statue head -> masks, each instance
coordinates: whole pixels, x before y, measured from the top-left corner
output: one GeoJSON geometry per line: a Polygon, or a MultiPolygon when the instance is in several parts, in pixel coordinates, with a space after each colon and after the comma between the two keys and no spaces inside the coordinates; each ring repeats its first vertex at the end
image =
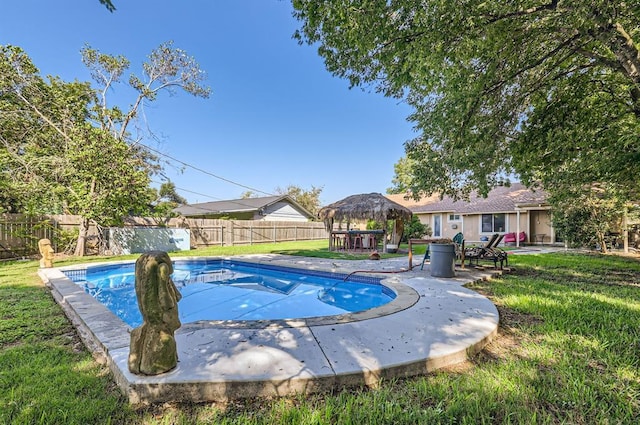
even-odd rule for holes
{"type": "Polygon", "coordinates": [[[161,327],[172,332],[181,326],[178,315],[178,308],[177,304],[181,297],[171,278],[173,267],[169,255],[162,251],[151,251],[140,256],[136,262],[136,292],[138,303],[144,322],[161,327]]]}
{"type": "Polygon", "coordinates": [[[44,267],[48,268],[53,267],[54,250],[52,249],[51,241],[45,238],[38,241],[38,245],[39,251],[42,257],[40,261],[40,266],[44,268],[44,267]]]}

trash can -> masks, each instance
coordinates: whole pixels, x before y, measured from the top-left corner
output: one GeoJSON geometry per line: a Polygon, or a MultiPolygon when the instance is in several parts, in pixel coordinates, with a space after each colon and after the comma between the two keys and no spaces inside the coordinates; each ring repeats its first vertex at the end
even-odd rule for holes
{"type": "Polygon", "coordinates": [[[430,254],[430,274],[434,277],[442,277],[446,278],[455,277],[455,261],[456,257],[455,248],[455,244],[430,244],[429,246],[430,254]]]}

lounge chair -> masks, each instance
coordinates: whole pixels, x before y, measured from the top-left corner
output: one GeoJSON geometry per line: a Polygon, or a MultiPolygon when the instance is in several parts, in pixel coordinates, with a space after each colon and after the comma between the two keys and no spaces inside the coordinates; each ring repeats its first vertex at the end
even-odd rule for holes
{"type": "Polygon", "coordinates": [[[497,268],[497,263],[500,262],[500,269],[502,269],[504,265],[508,265],[507,253],[503,250],[497,247],[502,240],[504,236],[496,233],[490,239],[484,246],[466,248],[464,252],[464,257],[469,259],[470,265],[475,258],[477,266],[480,260],[488,260],[494,262],[494,267],[497,268]]]}

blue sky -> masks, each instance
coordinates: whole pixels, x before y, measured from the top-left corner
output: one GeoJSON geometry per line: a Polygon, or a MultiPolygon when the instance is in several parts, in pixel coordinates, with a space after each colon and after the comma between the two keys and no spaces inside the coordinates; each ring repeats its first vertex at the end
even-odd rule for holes
{"type": "MultiPolygon", "coordinates": [[[[13,44],[22,47],[44,75],[56,75],[66,80],[90,81],[90,77],[81,60],[79,51],[86,43],[104,53],[125,55],[131,62],[130,72],[139,73],[141,63],[152,50],[168,40],[195,58],[207,75],[213,96],[203,100],[179,91],[173,96],[165,94],[144,109],[148,126],[157,137],[144,139],[144,143],[170,156],[208,172],[203,173],[176,163],[166,166],[167,175],[179,189],[179,193],[192,203],[239,198],[249,187],[268,194],[293,184],[309,191],[313,187],[323,188],[319,199],[323,205],[356,193],[383,192],[391,185],[394,164],[404,153],[403,143],[416,136],[406,118],[412,110],[405,104],[359,88],[350,89],[347,81],[330,75],[314,46],[300,45],[291,37],[300,24],[291,16],[291,2],[278,0],[219,0],[213,1],[113,0],[117,10],[111,14],[96,0],[3,0],[0,16],[0,44],[13,44]]],[[[134,100],[123,86],[110,93],[112,102],[126,107],[134,100]]]]}

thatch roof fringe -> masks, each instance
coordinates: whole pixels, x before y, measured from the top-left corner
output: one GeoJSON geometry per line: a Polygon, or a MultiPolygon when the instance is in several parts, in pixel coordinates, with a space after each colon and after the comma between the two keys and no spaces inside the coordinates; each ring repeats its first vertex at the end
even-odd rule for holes
{"type": "Polygon", "coordinates": [[[404,220],[410,220],[412,216],[411,210],[391,200],[379,193],[370,193],[353,195],[331,204],[324,207],[319,210],[318,217],[324,221],[328,230],[331,229],[334,221],[343,221],[366,220],[371,219],[380,222],[399,219],[404,220]]]}

